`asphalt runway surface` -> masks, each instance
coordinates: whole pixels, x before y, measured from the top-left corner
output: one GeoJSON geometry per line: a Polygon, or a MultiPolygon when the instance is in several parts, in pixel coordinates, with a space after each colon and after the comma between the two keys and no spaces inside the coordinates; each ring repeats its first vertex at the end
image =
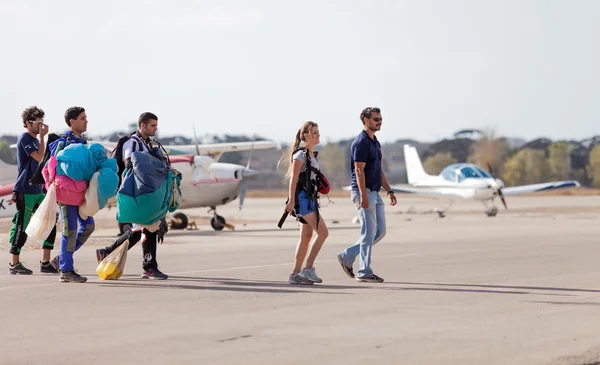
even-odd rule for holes
{"type": "Polygon", "coordinates": [[[400,195],[397,207],[386,206],[388,235],[373,248],[372,268],[386,281],[380,284],[359,283],[343,274],[335,255],[358,239],[360,226],[352,222],[356,210],[348,198],[323,199],[322,214],[331,232],[314,266],[324,283],[308,286],[288,285],[299,229],[298,223],[289,218],[282,229],[275,227],[283,209],[284,199],[247,198],[241,212],[236,202],[217,209],[236,229],[216,232],[207,224],[207,209],[186,210],[199,230],[170,230],[164,243],[157,248],[160,269],[171,276],[165,281],[141,280],[141,244],[130,250],[124,276],[116,281],[101,281],[96,274],[95,249],[111,243],[117,237],[113,211],[102,210],[97,217],[98,227],[91,240],[75,254],[76,269],[90,280],[82,284],[59,283],[57,275],[39,273],[40,242],[28,242],[21,260],[35,272],[30,276],[9,276],[7,243],[10,219],[0,221],[0,245],[4,268],[0,273],[0,364],[229,364],[591,364],[600,359],[600,197],[508,197],[508,212],[499,204],[498,217],[485,217],[482,205],[472,202],[456,203],[442,220],[433,211],[436,201],[400,195]]]}

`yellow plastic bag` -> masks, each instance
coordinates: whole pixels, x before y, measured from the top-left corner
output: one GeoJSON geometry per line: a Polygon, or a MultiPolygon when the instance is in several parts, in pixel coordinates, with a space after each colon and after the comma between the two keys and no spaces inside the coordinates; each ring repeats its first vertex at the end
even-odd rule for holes
{"type": "Polygon", "coordinates": [[[126,261],[127,257],[128,248],[129,244],[127,240],[126,240],[114,251],[102,260],[97,267],[96,271],[101,280],[115,280],[119,279],[124,271],[126,261]]]}

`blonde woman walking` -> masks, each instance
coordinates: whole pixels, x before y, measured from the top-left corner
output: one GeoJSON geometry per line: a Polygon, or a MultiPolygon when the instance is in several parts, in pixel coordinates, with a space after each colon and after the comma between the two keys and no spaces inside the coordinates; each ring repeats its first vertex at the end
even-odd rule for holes
{"type": "Polygon", "coordinates": [[[294,268],[288,279],[289,284],[305,284],[321,283],[322,279],[318,277],[314,265],[316,258],[328,235],[328,230],[325,222],[320,215],[318,203],[318,185],[321,178],[320,167],[317,158],[317,152],[313,150],[320,142],[320,137],[318,124],[307,120],[297,132],[293,145],[286,153],[279,162],[290,161],[286,176],[289,180],[288,200],[284,211],[294,216],[302,223],[299,242],[296,248],[294,268]],[[313,230],[317,234],[309,248],[309,244],[313,236],[313,230]],[[304,268],[303,263],[308,251],[308,257],[304,268]]]}

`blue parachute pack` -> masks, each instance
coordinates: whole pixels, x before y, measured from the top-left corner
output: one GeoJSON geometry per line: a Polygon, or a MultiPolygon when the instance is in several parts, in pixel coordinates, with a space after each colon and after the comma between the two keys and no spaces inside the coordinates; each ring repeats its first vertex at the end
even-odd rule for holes
{"type": "Polygon", "coordinates": [[[117,163],[114,158],[108,158],[104,147],[99,143],[87,144],[78,143],[69,145],[56,154],[57,163],[56,170],[57,175],[63,175],[67,176],[73,180],[89,182],[92,178],[94,173],[98,172],[98,200],[100,209],[106,206],[109,199],[116,195],[119,181],[117,163]]]}
{"type": "Polygon", "coordinates": [[[165,217],[168,212],[172,212],[179,207],[181,195],[180,185],[182,177],[180,172],[172,168],[165,158],[153,151],[139,151],[131,153],[131,165],[123,171],[122,182],[117,195],[117,221],[123,223],[134,223],[149,226],[165,217]]]}

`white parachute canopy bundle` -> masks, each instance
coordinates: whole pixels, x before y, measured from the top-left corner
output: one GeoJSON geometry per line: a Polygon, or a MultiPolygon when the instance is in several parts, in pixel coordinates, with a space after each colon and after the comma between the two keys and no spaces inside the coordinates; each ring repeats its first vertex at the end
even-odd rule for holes
{"type": "Polygon", "coordinates": [[[28,236],[40,240],[45,240],[56,225],[56,219],[58,212],[55,183],[52,183],[49,187],[46,196],[31,218],[25,232],[28,236]]]}

